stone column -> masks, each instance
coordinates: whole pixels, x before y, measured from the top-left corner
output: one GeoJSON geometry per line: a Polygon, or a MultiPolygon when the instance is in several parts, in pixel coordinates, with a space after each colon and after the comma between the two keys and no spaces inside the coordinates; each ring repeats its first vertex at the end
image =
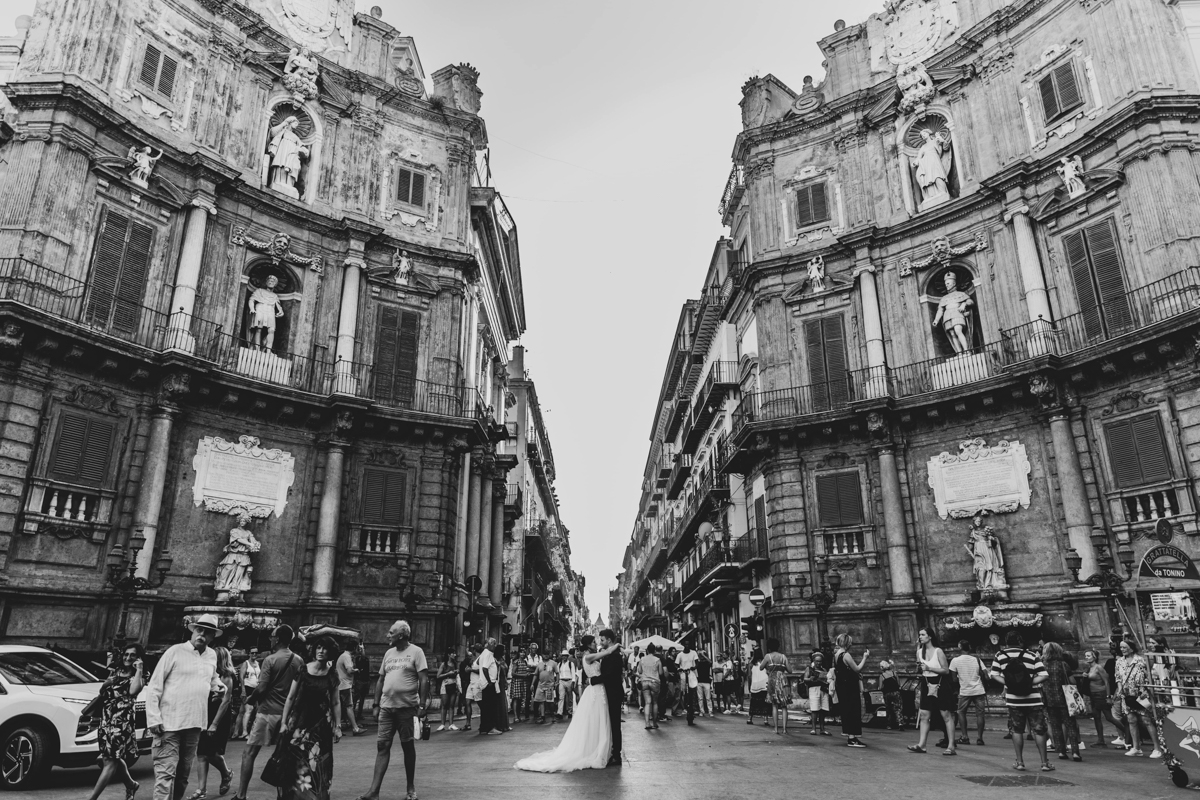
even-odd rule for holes
{"type": "Polygon", "coordinates": [[[195,341],[190,329],[194,310],[200,272],[202,263],[208,215],[216,212],[215,206],[208,199],[196,198],[192,202],[187,215],[186,225],[171,303],[168,335],[166,348],[182,350],[189,353],[194,352],[195,341]]]}
{"type": "Polygon", "coordinates": [[[853,273],[858,282],[866,344],[866,351],[868,372],[862,386],[863,397],[858,399],[872,398],[886,396],[887,392],[886,357],[883,339],[881,315],[875,274],[877,269],[869,263],[863,266],[856,267],[853,273]]]}
{"type": "Polygon", "coordinates": [[[350,257],[344,261],[343,279],[335,356],[337,361],[336,372],[335,392],[353,395],[358,394],[358,380],[353,368],[357,326],[360,278],[366,266],[364,261],[357,257],[350,257]]]}
{"type": "Polygon", "coordinates": [[[1049,421],[1054,449],[1056,470],[1070,545],[1083,558],[1079,576],[1085,578],[1097,572],[1096,560],[1090,537],[1093,521],[1069,413],[1065,408],[1052,412],[1049,421]]]}
{"type": "Polygon", "coordinates": [[[464,569],[464,580],[472,575],[477,575],[479,566],[481,494],[481,472],[483,461],[483,455],[482,450],[477,449],[472,452],[470,459],[468,502],[467,535],[464,569]]]}
{"type": "Polygon", "coordinates": [[[882,446],[878,453],[890,579],[890,599],[911,598],[914,592],[914,586],[900,483],[894,444],[889,443],[882,446]]]}
{"type": "Polygon", "coordinates": [[[149,578],[151,567],[155,560],[155,550],[166,475],[169,462],[170,440],[173,422],[178,410],[170,405],[154,409],[142,472],[134,518],[134,532],[140,531],[145,538],[143,546],[137,557],[137,577],[149,578]]]}
{"type": "Polygon", "coordinates": [[[484,597],[489,596],[491,563],[493,508],[494,503],[493,496],[494,457],[489,454],[485,459],[481,477],[480,500],[480,519],[478,565],[476,574],[480,577],[482,584],[481,592],[484,597]]]}
{"type": "Polygon", "coordinates": [[[1028,207],[1022,205],[1008,211],[1005,216],[1013,226],[1017,254],[1028,318],[1031,323],[1039,323],[1028,338],[1027,346],[1032,357],[1047,353],[1051,342],[1049,334],[1052,317],[1045,280],[1028,207]]]}
{"type": "Polygon", "coordinates": [[[344,443],[331,441],[326,456],[324,478],[319,514],[316,549],[314,560],[312,584],[312,595],[315,600],[332,601],[333,581],[336,566],[344,461],[344,443]]]}
{"type": "Polygon", "coordinates": [[[461,583],[465,580],[467,529],[469,514],[469,495],[471,467],[471,457],[469,453],[464,453],[459,459],[459,478],[458,485],[459,489],[458,508],[455,535],[455,547],[454,580],[461,583]]]}
{"type": "Polygon", "coordinates": [[[497,608],[501,607],[502,601],[504,545],[505,507],[507,492],[505,480],[507,472],[498,471],[493,480],[493,504],[491,558],[488,589],[489,599],[497,608]]]}

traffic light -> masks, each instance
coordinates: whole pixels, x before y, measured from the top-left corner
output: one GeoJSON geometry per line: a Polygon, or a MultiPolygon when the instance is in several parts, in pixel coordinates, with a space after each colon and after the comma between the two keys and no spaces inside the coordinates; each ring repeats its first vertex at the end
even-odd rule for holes
{"type": "Polygon", "coordinates": [[[463,635],[469,637],[475,633],[477,628],[477,621],[475,615],[469,614],[465,614],[463,618],[462,627],[463,635]]]}
{"type": "Polygon", "coordinates": [[[763,639],[763,626],[761,618],[756,615],[752,615],[742,617],[742,632],[748,640],[757,641],[763,639]]]}

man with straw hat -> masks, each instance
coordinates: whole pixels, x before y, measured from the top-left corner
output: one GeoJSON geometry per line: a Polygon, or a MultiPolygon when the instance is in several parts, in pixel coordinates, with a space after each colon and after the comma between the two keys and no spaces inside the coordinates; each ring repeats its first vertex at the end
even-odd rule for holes
{"type": "Polygon", "coordinates": [[[153,736],[153,759],[155,774],[154,800],[180,800],[184,794],[202,730],[208,726],[208,700],[211,692],[225,692],[225,684],[218,678],[216,653],[207,646],[220,636],[217,618],[211,614],[202,614],[187,626],[192,631],[188,641],[174,645],[167,650],[159,661],[146,688],[146,717],[149,730],[153,736]]]}

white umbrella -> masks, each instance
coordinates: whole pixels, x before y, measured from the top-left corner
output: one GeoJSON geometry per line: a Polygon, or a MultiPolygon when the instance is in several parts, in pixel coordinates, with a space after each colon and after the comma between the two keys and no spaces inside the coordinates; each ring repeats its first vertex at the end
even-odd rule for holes
{"type": "Polygon", "coordinates": [[[644,650],[648,644],[654,644],[658,650],[673,648],[680,650],[684,648],[681,644],[656,634],[643,639],[635,641],[629,646],[630,648],[637,647],[644,650]]]}

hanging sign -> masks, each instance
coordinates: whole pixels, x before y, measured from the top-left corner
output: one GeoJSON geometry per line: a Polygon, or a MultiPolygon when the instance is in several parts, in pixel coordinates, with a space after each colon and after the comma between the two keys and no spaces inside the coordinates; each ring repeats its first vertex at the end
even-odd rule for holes
{"type": "Polygon", "coordinates": [[[1144,555],[1139,570],[1139,576],[1147,578],[1196,580],[1200,582],[1200,574],[1191,558],[1180,548],[1169,545],[1161,545],[1152,548],[1144,555]]]}

